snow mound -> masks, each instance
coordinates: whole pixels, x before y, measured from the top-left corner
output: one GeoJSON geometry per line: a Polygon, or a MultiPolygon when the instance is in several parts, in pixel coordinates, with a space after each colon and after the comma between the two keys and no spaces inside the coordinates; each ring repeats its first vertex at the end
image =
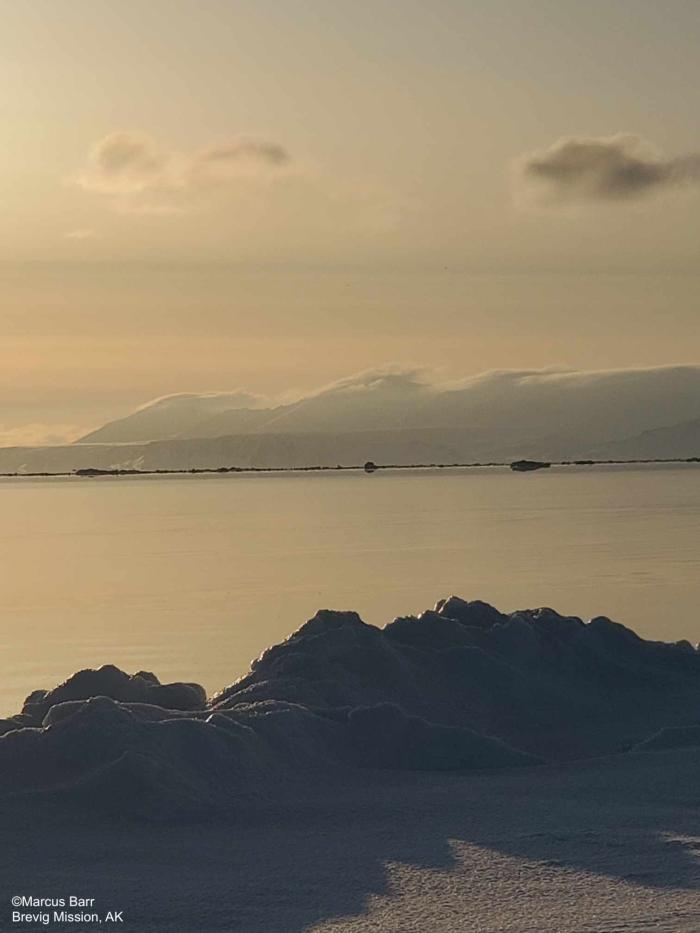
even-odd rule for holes
{"type": "Polygon", "coordinates": [[[184,711],[204,709],[207,699],[205,691],[199,684],[191,683],[160,684],[158,678],[151,672],[139,672],[130,676],[113,665],[106,665],[96,670],[86,669],[76,673],[63,683],[49,691],[35,691],[26,699],[22,712],[32,724],[39,725],[50,709],[58,704],[73,700],[83,700],[99,696],[109,697],[120,702],[143,703],[184,711]]]}
{"type": "Polygon", "coordinates": [[[350,708],[392,703],[409,715],[498,738],[519,749],[554,760],[614,752],[643,740],[652,730],[682,723],[700,703],[700,654],[686,642],[671,644],[644,640],[622,625],[601,617],[588,622],[544,608],[504,614],[486,603],[451,597],[418,616],[397,618],[382,630],[365,624],[355,613],[321,611],[282,643],[267,650],[252,665],[249,673],[211,699],[215,709],[231,709],[240,704],[282,699],[309,707],[350,708]]]}
{"type": "Polygon", "coordinates": [[[686,642],[675,644],[645,641],[630,630],[603,617],[587,622],[544,608],[504,614],[485,603],[450,597],[418,616],[397,618],[383,629],[368,625],[355,613],[321,610],[282,643],[265,650],[243,677],[208,701],[201,686],[191,683],[162,684],[152,672],[128,674],[113,666],[81,671],[51,690],[37,690],[28,697],[20,714],[0,722],[0,794],[48,794],[83,805],[162,818],[176,813],[218,811],[291,787],[311,772],[329,773],[365,769],[457,771],[518,767],[627,750],[651,751],[700,744],[700,653],[686,642]]]}

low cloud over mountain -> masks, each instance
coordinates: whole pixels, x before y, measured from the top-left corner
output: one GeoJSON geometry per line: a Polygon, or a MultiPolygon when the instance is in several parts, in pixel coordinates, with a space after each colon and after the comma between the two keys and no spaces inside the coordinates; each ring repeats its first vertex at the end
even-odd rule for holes
{"type": "Polygon", "coordinates": [[[645,432],[670,429],[653,448],[655,456],[685,457],[698,455],[696,422],[700,403],[700,365],[655,368],[593,371],[555,370],[492,371],[459,381],[438,382],[419,369],[388,368],[363,372],[284,402],[270,401],[242,390],[202,394],[181,394],[161,398],[80,438],[73,446],[37,449],[5,448],[0,455],[1,471],[68,470],[89,466],[161,469],[217,468],[222,466],[261,467],[356,465],[370,458],[384,463],[485,462],[527,456],[570,460],[610,450],[623,460],[628,439],[631,459],[641,448],[635,439],[645,432]],[[674,444],[665,452],[662,439],[671,436],[674,444]]]}
{"type": "Polygon", "coordinates": [[[363,372],[310,392],[291,402],[275,405],[243,391],[201,395],[177,395],[157,400],[138,411],[85,436],[82,441],[107,443],[195,437],[213,437],[242,433],[269,434],[337,434],[342,432],[435,429],[446,431],[480,431],[506,444],[509,438],[527,436],[575,436],[580,442],[616,439],[648,429],[672,425],[697,416],[700,399],[700,366],[682,366],[638,369],[592,371],[554,370],[491,371],[457,382],[436,382],[420,369],[388,368],[363,372]]]}
{"type": "Polygon", "coordinates": [[[264,404],[264,399],[240,390],[229,392],[198,394],[182,393],[156,399],[122,419],[112,422],[83,437],[80,441],[95,441],[113,443],[127,443],[182,436],[196,436],[202,425],[224,413],[255,410],[264,404]]]}

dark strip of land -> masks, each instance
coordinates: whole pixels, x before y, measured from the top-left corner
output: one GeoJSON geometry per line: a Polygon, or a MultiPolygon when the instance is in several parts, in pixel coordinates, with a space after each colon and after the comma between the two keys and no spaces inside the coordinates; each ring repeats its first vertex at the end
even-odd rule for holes
{"type": "MultiPolygon", "coordinates": [[[[176,469],[153,469],[149,470],[118,468],[111,469],[85,468],[69,471],[12,472],[0,473],[0,478],[36,478],[67,477],[72,476],[86,478],[129,476],[250,473],[336,472],[341,471],[363,471],[369,473],[381,470],[401,470],[512,467],[512,461],[490,461],[482,462],[428,463],[404,464],[372,464],[371,469],[365,464],[326,466],[314,465],[295,467],[249,467],[229,466],[202,468],[176,469]]],[[[612,459],[602,460],[567,460],[544,463],[541,466],[595,466],[686,463],[700,463],[700,455],[686,458],[658,458],[623,460],[612,459]]]]}

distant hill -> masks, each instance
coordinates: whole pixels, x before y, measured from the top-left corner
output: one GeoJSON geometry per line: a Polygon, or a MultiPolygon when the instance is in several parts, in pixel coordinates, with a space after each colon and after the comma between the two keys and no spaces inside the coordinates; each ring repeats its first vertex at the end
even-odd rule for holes
{"type": "Polygon", "coordinates": [[[497,447],[493,438],[471,435],[467,432],[457,435],[434,429],[415,430],[350,432],[339,434],[251,434],[207,438],[154,441],[144,444],[85,444],[38,448],[0,448],[0,472],[65,472],[93,467],[101,469],[182,470],[229,466],[275,468],[315,466],[358,466],[372,459],[381,464],[449,463],[482,458],[490,459],[494,450],[504,457],[510,456],[509,452],[497,447]]]}
{"type": "Polygon", "coordinates": [[[80,438],[76,443],[131,443],[182,436],[197,436],[198,427],[221,413],[240,412],[242,417],[235,431],[224,431],[219,433],[235,433],[246,427],[246,412],[253,412],[259,401],[256,397],[244,392],[238,391],[229,393],[203,394],[179,394],[158,399],[120,419],[112,421],[80,438]]]}
{"type": "Polygon", "coordinates": [[[639,434],[592,449],[591,456],[597,459],[637,459],[684,458],[700,456],[700,417],[672,426],[643,431],[639,434]]]}
{"type": "Polygon", "coordinates": [[[493,371],[450,384],[430,382],[421,372],[393,369],[365,372],[282,403],[269,402],[242,390],[227,393],[183,394],[161,398],[62,447],[0,449],[0,472],[53,472],[92,467],[100,468],[183,469],[231,466],[271,467],[357,465],[369,460],[381,463],[483,462],[508,460],[623,459],[694,456],[700,448],[700,366],[680,366],[633,370],[579,371],[493,371]]]}
{"type": "Polygon", "coordinates": [[[82,437],[77,443],[129,443],[153,440],[260,433],[271,434],[310,434],[438,428],[453,431],[467,430],[511,437],[575,437],[581,445],[603,443],[635,435],[646,430],[675,425],[700,416],[700,366],[681,366],[644,369],[593,371],[508,370],[487,372],[458,382],[435,383],[419,372],[388,369],[365,372],[307,393],[288,403],[272,403],[240,390],[228,393],[182,394],[159,399],[82,437]]]}

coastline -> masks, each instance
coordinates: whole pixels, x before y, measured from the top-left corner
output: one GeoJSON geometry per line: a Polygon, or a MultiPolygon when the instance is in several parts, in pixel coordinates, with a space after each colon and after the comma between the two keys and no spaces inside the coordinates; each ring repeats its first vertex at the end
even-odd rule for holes
{"type": "MultiPolygon", "coordinates": [[[[383,471],[402,472],[436,470],[512,468],[513,461],[495,461],[489,462],[390,464],[374,464],[371,471],[361,464],[329,466],[315,465],[292,467],[239,467],[235,466],[182,469],[155,469],[151,470],[86,468],[69,471],[49,472],[16,472],[0,473],[0,479],[45,478],[72,477],[83,479],[96,479],[104,477],[180,476],[208,474],[263,474],[352,472],[373,473],[383,471]]],[[[684,458],[664,458],[621,460],[572,460],[550,461],[545,465],[552,467],[579,468],[584,467],[636,466],[700,464],[700,455],[684,458]]],[[[525,472],[542,472],[537,470],[525,472]]]]}

